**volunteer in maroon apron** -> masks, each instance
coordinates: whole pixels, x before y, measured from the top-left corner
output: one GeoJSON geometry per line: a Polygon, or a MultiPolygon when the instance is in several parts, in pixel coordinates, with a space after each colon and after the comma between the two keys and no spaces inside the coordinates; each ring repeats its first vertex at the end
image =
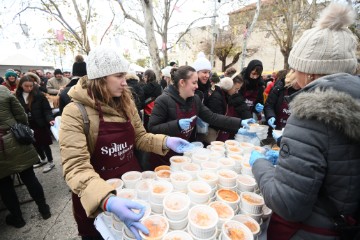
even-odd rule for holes
{"type": "Polygon", "coordinates": [[[256,112],[255,108],[255,104],[257,100],[259,89],[254,89],[256,90],[246,90],[244,93],[244,95],[245,101],[250,111],[251,112],[255,113],[259,121],[260,119],[261,121],[261,116],[260,114],[256,112]]]}
{"type": "MultiPolygon", "coordinates": [[[[176,155],[175,151],[170,150],[165,156],[161,156],[151,152],[149,160],[150,161],[151,169],[155,169],[157,166],[164,165],[170,165],[169,160],[172,156],[176,155]]],[[[180,106],[177,102],[176,105],[176,114],[178,117],[178,119],[183,119],[190,118],[196,115],[196,111],[195,102],[193,102],[191,111],[184,112],[186,111],[181,111],[180,106]]],[[[194,119],[190,124],[189,128],[185,130],[183,130],[175,137],[179,137],[186,140],[189,140],[196,125],[196,119],[194,119]]]]}
{"type": "MultiPolygon", "coordinates": [[[[220,130],[219,132],[216,140],[219,141],[225,141],[234,137],[235,133],[227,132],[229,131],[220,130]]],[[[234,107],[229,105],[226,100],[226,97],[224,92],[222,92],[225,103],[227,103],[227,109],[225,115],[225,116],[234,117],[238,117],[235,115],[237,115],[234,107]]]]}
{"type": "MultiPolygon", "coordinates": [[[[120,178],[125,173],[129,171],[142,171],[135,157],[134,152],[135,138],[134,129],[130,121],[122,122],[124,123],[116,122],[105,122],[103,116],[100,104],[96,103],[99,114],[99,129],[94,151],[91,156],[91,163],[95,171],[99,174],[102,179],[106,180],[112,178],[120,178]]],[[[74,193],[72,194],[73,206],[73,211],[75,219],[78,225],[78,231],[81,236],[90,236],[94,237],[101,236],[94,226],[94,218],[88,218],[78,196],[74,193]]]]}
{"type": "MultiPolygon", "coordinates": [[[[280,111],[279,110],[276,114],[276,129],[279,130],[280,130],[285,127],[287,120],[288,119],[290,115],[290,110],[287,102],[284,98],[282,102],[282,103],[279,109],[280,111]]],[[[284,96],[288,96],[289,91],[288,88],[286,88],[284,94],[284,96]]]]}

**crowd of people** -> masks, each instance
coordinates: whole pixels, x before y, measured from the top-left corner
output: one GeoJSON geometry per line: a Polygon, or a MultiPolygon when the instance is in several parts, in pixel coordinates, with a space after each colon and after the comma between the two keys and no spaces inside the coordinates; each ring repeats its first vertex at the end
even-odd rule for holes
{"type": "Polygon", "coordinates": [[[71,75],[66,77],[60,69],[55,69],[53,76],[40,70],[32,70],[23,74],[15,69],[7,70],[0,91],[0,196],[10,213],[6,218],[6,224],[19,228],[25,226],[11,176],[18,173],[35,201],[43,218],[47,220],[51,215],[42,187],[35,175],[33,168],[46,164],[43,169],[44,174],[55,167],[51,150],[52,139],[49,127],[53,125],[55,116],[61,116],[59,139],[64,178],[72,192],[73,213],[82,239],[103,239],[94,226],[94,218],[102,211],[112,212],[140,239],[139,230],[146,234],[148,230],[139,221],[143,214],[143,206],[117,196],[114,188],[105,182],[109,178],[117,178],[129,171],[153,170],[160,165],[169,165],[170,157],[192,148],[191,142],[201,141],[205,146],[216,140],[221,141],[234,138],[235,134],[243,134],[252,122],[269,126],[268,138],[261,141],[262,145],[277,144],[280,150],[270,157],[254,150],[249,161],[265,202],[273,211],[267,233],[268,239],[337,239],[341,234],[334,226],[334,218],[342,216],[343,224],[356,223],[360,207],[360,151],[360,78],[354,74],[358,65],[356,54],[357,41],[347,27],[354,21],[354,11],[346,5],[332,4],[325,9],[314,28],[307,30],[295,44],[289,56],[290,70],[282,70],[270,76],[263,76],[264,65],[260,60],[251,60],[245,68],[238,71],[233,67],[228,68],[221,77],[213,71],[212,64],[201,51],[191,66],[180,66],[174,61],[160,71],[161,80],[151,68],[141,74],[128,71],[129,63],[113,48],[102,46],[92,49],[86,59],[80,55],[76,56],[71,75]],[[29,125],[34,132],[35,143],[28,145],[19,144],[9,130],[17,122],[29,125]],[[272,137],[272,130],[283,130],[283,136],[272,137]],[[141,209],[140,213],[134,215],[131,209],[141,209]],[[207,132],[198,131],[208,124],[207,132]],[[52,112],[53,107],[59,108],[59,112],[52,112]],[[329,210],[328,205],[337,211],[329,210]]]}

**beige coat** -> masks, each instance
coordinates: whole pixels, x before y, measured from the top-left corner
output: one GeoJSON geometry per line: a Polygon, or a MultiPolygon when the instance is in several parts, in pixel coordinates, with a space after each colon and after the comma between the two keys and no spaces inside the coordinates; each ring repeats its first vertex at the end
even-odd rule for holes
{"type": "Polygon", "coordinates": [[[47,92],[52,95],[57,95],[61,87],[65,87],[70,81],[70,79],[63,77],[59,80],[54,77],[53,77],[49,79],[47,83],[47,92]]]}
{"type": "MultiPolygon", "coordinates": [[[[99,116],[98,112],[95,108],[94,100],[89,97],[87,90],[82,88],[83,79],[80,79],[77,85],[71,88],[68,94],[74,101],[82,103],[85,107],[90,120],[89,143],[88,147],[86,137],[84,133],[82,116],[77,106],[73,103],[68,104],[64,109],[62,116],[59,138],[64,177],[67,183],[73,192],[79,196],[86,213],[90,217],[95,217],[99,213],[101,201],[110,193],[116,191],[113,187],[105,182],[95,171],[90,162],[90,154],[94,149],[98,133],[99,120],[99,116]]],[[[163,143],[165,139],[165,135],[147,133],[143,126],[140,118],[136,110],[130,119],[135,131],[135,141],[136,149],[163,155],[167,153],[163,148],[163,143]]],[[[105,122],[125,122],[126,118],[112,108],[106,105],[101,105],[105,122]]]]}

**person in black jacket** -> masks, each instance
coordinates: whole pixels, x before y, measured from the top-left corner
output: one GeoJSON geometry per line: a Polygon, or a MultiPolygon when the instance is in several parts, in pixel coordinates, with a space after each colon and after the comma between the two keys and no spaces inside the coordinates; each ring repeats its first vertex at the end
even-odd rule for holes
{"type": "Polygon", "coordinates": [[[193,64],[192,63],[192,67],[196,70],[198,77],[198,88],[195,93],[199,96],[201,100],[205,105],[206,106],[208,106],[208,101],[207,103],[208,98],[211,94],[211,84],[209,80],[210,78],[211,69],[212,69],[210,61],[206,58],[204,53],[200,52],[197,56],[197,58],[193,64]]]}
{"type": "Polygon", "coordinates": [[[285,99],[285,97],[289,96],[297,91],[296,87],[295,87],[290,84],[294,81],[289,80],[295,76],[292,71],[285,77],[287,78],[282,78],[277,81],[274,86],[270,92],[264,107],[264,112],[266,120],[269,126],[278,130],[280,130],[285,127],[288,117],[289,119],[290,113],[288,103],[285,99]],[[289,84],[286,84],[286,81],[289,81],[289,84]]]}
{"type": "Polygon", "coordinates": [[[73,78],[72,76],[71,80],[61,92],[59,95],[59,114],[61,115],[65,106],[69,103],[70,103],[71,99],[67,94],[72,86],[76,85],[79,79],[84,76],[87,75],[86,64],[82,55],[78,55],[75,57],[75,61],[73,64],[72,72],[73,78]]]}
{"type": "Polygon", "coordinates": [[[156,74],[151,70],[149,69],[145,71],[143,78],[147,84],[143,86],[144,96],[145,101],[144,104],[144,126],[147,131],[148,131],[148,124],[150,116],[151,116],[152,110],[154,106],[154,102],[157,97],[161,95],[162,91],[162,88],[156,79],[156,74]]]}
{"type": "MultiPolygon", "coordinates": [[[[177,69],[173,69],[172,76],[173,82],[174,84],[168,87],[161,96],[156,99],[155,104],[149,123],[149,132],[153,133],[164,134],[171,136],[176,136],[192,142],[195,138],[195,131],[194,131],[196,124],[195,118],[199,117],[210,124],[220,129],[236,133],[242,125],[246,126],[248,122],[252,122],[254,119],[248,119],[242,120],[238,118],[230,117],[214,113],[204,105],[199,97],[195,92],[198,87],[198,76],[195,69],[189,66],[182,66],[177,69]]],[[[169,165],[169,158],[175,154],[171,151],[165,156],[161,156],[153,154],[150,159],[153,168],[160,165],[169,165]]]]}
{"type": "Polygon", "coordinates": [[[41,159],[34,167],[39,167],[46,163],[46,157],[49,163],[44,167],[43,171],[44,173],[48,172],[54,168],[53,158],[50,146],[52,143],[51,133],[49,129],[50,125],[54,125],[54,118],[48,101],[43,93],[39,91],[38,87],[36,86],[34,82],[29,76],[25,75],[20,79],[18,87],[16,91],[16,96],[25,110],[28,116],[29,124],[31,128],[34,132],[34,137],[36,141],[34,144],[35,148],[41,159]]]}
{"type": "Polygon", "coordinates": [[[141,117],[140,110],[142,110],[144,107],[145,100],[144,97],[144,91],[142,87],[140,86],[139,81],[139,77],[136,75],[132,73],[127,73],[125,77],[126,79],[127,84],[132,93],[134,101],[138,111],[140,117],[141,117]]]}
{"type": "MultiPolygon", "coordinates": [[[[252,115],[244,99],[238,92],[243,84],[243,80],[240,75],[236,75],[233,79],[229,77],[225,77],[221,79],[216,89],[208,99],[208,106],[211,111],[218,114],[245,119],[251,118],[252,115]]],[[[234,137],[235,134],[224,131],[220,131],[219,128],[210,125],[208,137],[206,139],[208,144],[212,141],[216,140],[223,141],[234,137]]]]}
{"type": "Polygon", "coordinates": [[[262,62],[258,60],[253,60],[249,62],[247,67],[243,69],[241,73],[243,80],[244,78],[245,83],[239,91],[245,99],[246,102],[251,112],[257,115],[258,120],[262,119],[261,118],[261,112],[263,111],[264,97],[263,99],[264,84],[263,80],[261,76],[262,75],[263,67],[262,62]]]}

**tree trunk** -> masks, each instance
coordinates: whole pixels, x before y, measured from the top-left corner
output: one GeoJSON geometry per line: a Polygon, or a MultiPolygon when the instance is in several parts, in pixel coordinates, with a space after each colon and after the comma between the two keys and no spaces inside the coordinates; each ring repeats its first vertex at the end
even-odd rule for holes
{"type": "Polygon", "coordinates": [[[281,52],[284,58],[284,69],[288,70],[290,68],[288,62],[289,56],[291,49],[281,49],[281,52]]]}
{"type": "Polygon", "coordinates": [[[155,73],[157,77],[158,81],[160,78],[160,62],[159,51],[156,40],[155,35],[153,23],[154,19],[153,14],[153,10],[152,1],[146,0],[141,0],[144,17],[144,27],[150,56],[152,64],[152,69],[155,73]]]}
{"type": "Polygon", "coordinates": [[[225,59],[221,59],[222,65],[222,72],[225,72],[226,68],[226,57],[225,59]]]}

